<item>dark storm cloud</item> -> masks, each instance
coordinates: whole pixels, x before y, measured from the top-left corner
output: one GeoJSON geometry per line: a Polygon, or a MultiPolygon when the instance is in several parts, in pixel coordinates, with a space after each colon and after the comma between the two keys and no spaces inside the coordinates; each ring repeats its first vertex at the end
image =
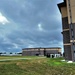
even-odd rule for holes
{"type": "Polygon", "coordinates": [[[10,23],[8,24],[5,25],[7,26],[0,25],[1,29],[0,30],[2,32],[1,37],[2,40],[0,42],[1,42],[0,45],[1,49],[3,50],[10,51],[8,50],[15,51],[20,51],[22,48],[27,47],[45,47],[58,46],[62,47],[62,43],[61,26],[61,18],[60,13],[57,6],[57,2],[58,3],[62,1],[58,0],[58,2],[55,0],[0,0],[0,12],[8,19],[10,23]],[[3,39],[5,41],[2,41],[3,39]]]}

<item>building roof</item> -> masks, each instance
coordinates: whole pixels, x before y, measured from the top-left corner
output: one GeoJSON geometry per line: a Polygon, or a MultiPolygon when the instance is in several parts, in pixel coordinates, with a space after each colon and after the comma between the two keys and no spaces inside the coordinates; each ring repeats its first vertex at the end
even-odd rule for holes
{"type": "Polygon", "coordinates": [[[33,49],[62,49],[59,47],[54,47],[44,48],[41,47],[37,48],[24,48],[21,50],[33,49]]]}
{"type": "Polygon", "coordinates": [[[64,0],[64,2],[57,4],[60,11],[61,13],[61,7],[65,7],[66,5],[66,0],[64,0]]]}

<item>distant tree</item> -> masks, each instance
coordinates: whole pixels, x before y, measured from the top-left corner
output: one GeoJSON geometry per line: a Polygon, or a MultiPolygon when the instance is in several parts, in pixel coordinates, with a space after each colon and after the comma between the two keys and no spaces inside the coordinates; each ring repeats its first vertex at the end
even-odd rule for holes
{"type": "Polygon", "coordinates": [[[9,53],[12,54],[12,52],[9,53]]]}
{"type": "Polygon", "coordinates": [[[6,52],[2,53],[5,54],[6,54],[6,52]]]}
{"type": "Polygon", "coordinates": [[[21,51],[20,53],[16,53],[18,54],[22,54],[21,51]]]}
{"type": "Polygon", "coordinates": [[[17,54],[16,52],[15,54],[17,54]]]}
{"type": "Polygon", "coordinates": [[[0,56],[2,53],[3,52],[0,52],[0,56]]]}

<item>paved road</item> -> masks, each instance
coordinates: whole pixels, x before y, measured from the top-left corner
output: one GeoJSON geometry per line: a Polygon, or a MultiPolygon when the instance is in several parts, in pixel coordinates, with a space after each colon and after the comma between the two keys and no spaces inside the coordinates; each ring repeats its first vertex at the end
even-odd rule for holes
{"type": "Polygon", "coordinates": [[[38,57],[36,58],[17,58],[5,59],[0,59],[0,61],[4,61],[13,60],[20,60],[25,59],[23,60],[28,59],[30,60],[31,59],[36,59],[47,58],[45,57],[38,57]]]}

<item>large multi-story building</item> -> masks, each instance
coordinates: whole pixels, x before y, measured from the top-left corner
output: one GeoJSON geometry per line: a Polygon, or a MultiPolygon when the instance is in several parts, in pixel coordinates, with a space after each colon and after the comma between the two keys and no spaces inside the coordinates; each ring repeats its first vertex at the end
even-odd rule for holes
{"type": "Polygon", "coordinates": [[[22,55],[25,56],[40,56],[38,55],[45,56],[49,55],[60,56],[61,54],[61,48],[57,47],[53,47],[51,48],[26,48],[22,49],[22,55]]]}
{"type": "Polygon", "coordinates": [[[75,0],[63,0],[65,1],[59,4],[58,5],[60,11],[62,15],[62,26],[63,32],[62,30],[63,38],[64,48],[65,58],[66,60],[70,60],[75,61],[75,0]]]}

